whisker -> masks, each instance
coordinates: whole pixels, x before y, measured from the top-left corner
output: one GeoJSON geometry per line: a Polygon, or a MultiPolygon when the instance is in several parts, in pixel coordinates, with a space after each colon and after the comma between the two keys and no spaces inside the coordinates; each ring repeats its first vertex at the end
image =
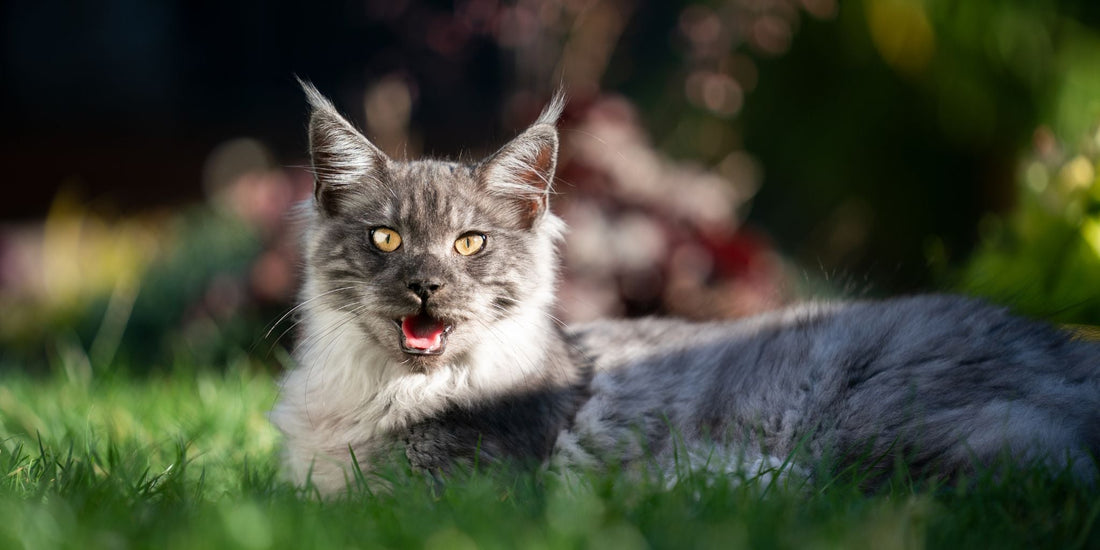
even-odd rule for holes
{"type": "MultiPolygon", "coordinates": [[[[271,346],[268,351],[269,355],[273,351],[275,347],[282,338],[288,333],[296,327],[300,325],[305,319],[304,318],[300,318],[293,323],[286,329],[272,342],[271,346]]],[[[350,305],[354,304],[356,302],[350,302],[336,309],[337,311],[344,310],[350,305]]]]}
{"type": "MultiPolygon", "coordinates": [[[[319,362],[312,362],[307,373],[306,380],[303,386],[303,399],[307,404],[306,409],[307,417],[312,421],[308,404],[312,403],[306,398],[311,380],[318,367],[323,365],[327,365],[338,338],[332,338],[328,340],[328,346],[324,354],[324,358],[319,362]]],[[[344,321],[337,324],[331,332],[338,332],[348,327],[349,323],[356,319],[355,310],[350,315],[345,316],[344,321]]]]}
{"type": "Polygon", "coordinates": [[[316,344],[325,339],[338,329],[350,321],[358,318],[358,313],[367,308],[367,304],[361,304],[355,308],[346,312],[324,328],[312,334],[296,345],[293,352],[303,354],[311,352],[311,346],[316,344]]]}
{"type": "MultiPolygon", "coordinates": [[[[539,313],[556,323],[559,327],[564,328],[568,324],[547,311],[540,311],[539,313]]],[[[508,301],[515,304],[520,304],[523,302],[517,299],[505,296],[501,296],[497,299],[508,301]]],[[[507,313],[507,310],[496,304],[490,304],[495,308],[502,312],[507,313]]]]}
{"type": "Polygon", "coordinates": [[[354,288],[353,286],[349,286],[330,290],[317,295],[291,308],[272,324],[265,334],[264,339],[268,338],[275,328],[280,323],[293,313],[299,309],[324,296],[337,292],[354,288]]]}

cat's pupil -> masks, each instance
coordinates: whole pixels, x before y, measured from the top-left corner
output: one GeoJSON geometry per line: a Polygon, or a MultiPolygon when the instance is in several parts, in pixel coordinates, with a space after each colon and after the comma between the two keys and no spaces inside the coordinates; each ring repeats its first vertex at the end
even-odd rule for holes
{"type": "Polygon", "coordinates": [[[475,233],[464,235],[455,240],[454,245],[457,252],[464,256],[469,256],[481,250],[485,243],[485,236],[475,233]]]}
{"type": "Polygon", "coordinates": [[[397,249],[401,244],[401,236],[396,232],[387,228],[377,228],[371,231],[371,239],[375,247],[384,252],[391,252],[397,249]]]}

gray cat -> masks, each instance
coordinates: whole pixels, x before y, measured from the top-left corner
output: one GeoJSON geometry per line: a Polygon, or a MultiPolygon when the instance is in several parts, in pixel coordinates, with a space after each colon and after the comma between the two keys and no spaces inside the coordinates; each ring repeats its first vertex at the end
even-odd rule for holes
{"type": "Polygon", "coordinates": [[[673,471],[683,465],[721,473],[768,472],[792,460],[806,468],[824,463],[884,473],[900,462],[920,475],[950,477],[1009,458],[1011,463],[1067,468],[1080,480],[1095,481],[1100,450],[1100,346],[969,298],[933,295],[883,301],[806,305],[736,322],[698,324],[669,320],[608,321],[563,330],[551,315],[562,223],[548,208],[559,143],[555,125],[564,103],[558,96],[533,125],[489,158],[473,164],[431,160],[400,162],[388,158],[350,125],[312,85],[302,84],[313,108],[308,133],[316,180],[314,200],[305,208],[305,275],[298,310],[302,338],[270,418],[285,436],[285,468],[293,480],[332,494],[345,487],[357,466],[366,470],[398,448],[416,468],[434,473],[472,462],[555,462],[566,468],[647,463],[673,471]]]}

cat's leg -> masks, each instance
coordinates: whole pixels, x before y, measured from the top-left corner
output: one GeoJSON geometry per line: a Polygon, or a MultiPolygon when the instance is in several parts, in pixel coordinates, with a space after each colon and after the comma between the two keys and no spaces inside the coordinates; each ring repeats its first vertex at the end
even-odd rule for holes
{"type": "Polygon", "coordinates": [[[551,390],[490,400],[469,408],[456,406],[425,419],[405,429],[402,434],[406,455],[414,468],[436,474],[453,472],[455,468],[491,466],[507,461],[529,466],[542,463],[549,458],[557,436],[565,424],[565,407],[558,406],[565,398],[552,388],[551,390]]]}
{"type": "Polygon", "coordinates": [[[296,486],[315,489],[323,495],[331,495],[344,490],[355,476],[354,465],[351,452],[348,448],[324,450],[317,447],[288,441],[283,452],[284,475],[296,486]]]}
{"type": "Polygon", "coordinates": [[[452,472],[455,467],[467,467],[471,465],[473,456],[478,452],[478,435],[456,424],[430,419],[411,426],[404,432],[402,440],[404,444],[406,456],[414,469],[437,476],[452,472]]]}

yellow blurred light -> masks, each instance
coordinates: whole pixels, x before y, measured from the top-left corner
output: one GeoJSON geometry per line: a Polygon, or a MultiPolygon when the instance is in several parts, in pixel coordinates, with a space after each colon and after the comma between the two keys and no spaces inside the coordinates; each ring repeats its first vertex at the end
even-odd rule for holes
{"type": "Polygon", "coordinates": [[[1060,176],[1063,185],[1067,191],[1074,191],[1080,189],[1088,189],[1092,184],[1094,179],[1095,173],[1094,167],[1091,161],[1083,155],[1079,155],[1063,167],[1060,172],[1060,176]]]}
{"type": "Polygon", "coordinates": [[[935,36],[922,3],[918,0],[866,0],[867,19],[873,44],[885,62],[897,70],[909,74],[916,74],[922,72],[930,61],[935,48],[935,36]]]}
{"type": "Polygon", "coordinates": [[[158,245],[156,237],[148,226],[138,221],[110,223],[93,215],[81,206],[70,192],[62,191],[55,200],[44,222],[41,258],[42,302],[50,308],[63,310],[78,306],[88,299],[120,291],[133,291],[139,283],[140,277],[155,254],[158,245]]]}
{"type": "Polygon", "coordinates": [[[1090,218],[1085,220],[1081,227],[1082,235],[1087,243],[1088,243],[1097,257],[1100,257],[1100,220],[1094,218],[1090,218]]]}

